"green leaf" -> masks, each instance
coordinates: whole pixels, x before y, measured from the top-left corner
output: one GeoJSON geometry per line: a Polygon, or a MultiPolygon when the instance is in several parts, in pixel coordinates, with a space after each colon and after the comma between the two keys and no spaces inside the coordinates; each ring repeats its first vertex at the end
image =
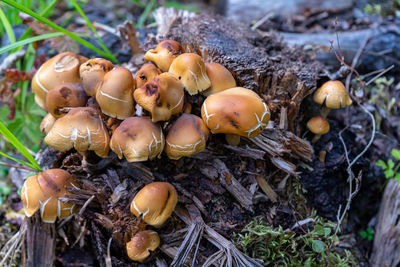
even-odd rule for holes
{"type": "Polygon", "coordinates": [[[378,160],[378,162],[376,162],[376,166],[378,166],[382,168],[383,170],[387,169],[387,167],[386,163],[382,160],[378,160]]]}
{"type": "Polygon", "coordinates": [[[360,233],[359,233],[362,238],[365,239],[367,238],[367,232],[365,231],[360,231],[360,233]]]}
{"type": "Polygon", "coordinates": [[[388,170],[384,171],[385,176],[388,180],[389,179],[393,177],[395,173],[394,172],[392,169],[386,169],[388,170]]]}
{"type": "Polygon", "coordinates": [[[393,149],[391,153],[393,157],[397,159],[398,160],[400,160],[400,150],[396,149],[393,149]]]}
{"type": "Polygon", "coordinates": [[[395,177],[394,178],[399,184],[400,182],[400,173],[396,173],[395,177]]]}
{"type": "Polygon", "coordinates": [[[15,40],[15,35],[13,31],[12,27],[9,21],[6,16],[1,7],[0,8],[0,19],[5,29],[11,44],[14,43],[15,43],[16,39],[15,40]]]}
{"type": "Polygon", "coordinates": [[[55,37],[62,35],[64,34],[60,32],[55,32],[57,33],[50,33],[37,36],[25,39],[6,46],[0,48],[0,54],[2,54],[19,47],[38,41],[55,37]]]}
{"type": "Polygon", "coordinates": [[[319,240],[313,240],[312,247],[315,252],[320,253],[324,252],[325,248],[325,246],[323,242],[319,240]]]}

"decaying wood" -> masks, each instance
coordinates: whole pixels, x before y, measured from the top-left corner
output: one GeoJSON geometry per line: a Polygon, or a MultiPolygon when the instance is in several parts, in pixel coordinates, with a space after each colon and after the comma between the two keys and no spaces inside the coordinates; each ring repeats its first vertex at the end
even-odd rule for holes
{"type": "Polygon", "coordinates": [[[278,201],[277,197],[278,197],[276,193],[268,183],[265,178],[266,177],[260,176],[262,175],[257,175],[256,179],[257,179],[258,184],[262,190],[272,202],[276,203],[278,201]]]}
{"type": "Polygon", "coordinates": [[[375,232],[373,250],[371,257],[372,266],[384,266],[393,267],[397,266],[400,262],[400,204],[400,185],[396,180],[392,179],[387,184],[383,196],[379,212],[378,223],[375,232]]]}

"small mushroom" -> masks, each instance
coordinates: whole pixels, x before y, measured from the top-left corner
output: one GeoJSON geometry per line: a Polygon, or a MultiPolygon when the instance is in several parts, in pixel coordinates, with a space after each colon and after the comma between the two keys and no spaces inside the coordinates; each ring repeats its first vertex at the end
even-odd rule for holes
{"type": "Polygon", "coordinates": [[[132,162],[145,161],[160,155],[164,147],[164,137],[160,126],[154,123],[148,117],[131,117],[124,120],[115,130],[112,136],[110,143],[111,150],[115,152],[121,160],[125,156],[128,162],[132,162]]]}
{"type": "Polygon", "coordinates": [[[53,126],[56,120],[51,113],[48,113],[43,119],[40,125],[40,131],[47,134],[53,126]]]}
{"type": "Polygon", "coordinates": [[[325,83],[319,88],[318,88],[314,94],[314,101],[319,104],[323,105],[323,109],[321,115],[326,118],[331,108],[332,109],[336,109],[343,108],[352,104],[352,100],[347,92],[345,87],[342,82],[336,80],[332,80],[325,83]]]}
{"type": "Polygon", "coordinates": [[[202,59],[199,55],[192,53],[185,53],[178,56],[172,63],[169,69],[169,72],[176,75],[183,84],[187,92],[191,95],[196,94],[205,90],[211,86],[211,82],[207,75],[205,65],[202,59]]]}
{"type": "Polygon", "coordinates": [[[172,116],[181,113],[184,105],[184,91],[182,83],[176,78],[176,76],[170,73],[162,73],[154,78],[143,86],[135,90],[134,95],[135,101],[144,109],[150,112],[153,122],[169,120],[172,116]]]}
{"type": "Polygon", "coordinates": [[[155,63],[162,72],[167,72],[169,69],[171,64],[176,57],[183,52],[181,45],[177,42],[173,40],[165,40],[161,42],[160,42],[155,49],[152,49],[146,52],[144,59],[147,63],[147,61],[151,61],[155,63]]]}
{"type": "Polygon", "coordinates": [[[103,113],[111,117],[117,118],[122,120],[133,115],[135,106],[132,95],[134,88],[134,80],[131,72],[126,68],[120,67],[116,67],[110,71],[105,74],[103,80],[100,84],[97,91],[96,95],[96,99],[103,113]]]}
{"type": "Polygon", "coordinates": [[[58,118],[43,141],[47,144],[62,152],[68,151],[69,149],[74,148],[79,152],[90,150],[94,151],[97,155],[104,158],[108,157],[109,149],[109,135],[98,112],[94,108],[88,107],[77,107],[79,108],[74,108],[61,118],[58,118]]]}
{"type": "Polygon", "coordinates": [[[42,220],[47,223],[53,223],[57,217],[64,218],[76,212],[77,208],[75,204],[62,202],[59,198],[65,198],[67,194],[72,194],[64,187],[78,187],[78,184],[72,175],[66,171],[61,169],[50,169],[35,175],[31,176],[25,181],[21,191],[21,197],[24,205],[24,209],[26,216],[31,217],[39,208],[42,220]]]}
{"type": "Polygon", "coordinates": [[[161,74],[161,72],[155,65],[151,63],[146,63],[148,64],[144,64],[137,73],[135,77],[136,87],[139,88],[143,86],[145,84],[150,81],[155,77],[160,74],[161,74]]]}
{"type": "Polygon", "coordinates": [[[143,262],[150,256],[150,251],[157,249],[160,244],[160,239],[156,231],[149,230],[141,231],[137,233],[132,237],[131,241],[126,244],[127,253],[129,258],[134,261],[143,262]]]}
{"type": "Polygon", "coordinates": [[[323,117],[321,116],[311,118],[307,123],[307,126],[310,131],[315,134],[314,138],[312,139],[312,143],[316,143],[319,140],[320,136],[329,132],[330,128],[329,122],[323,117]]]}
{"type": "Polygon", "coordinates": [[[225,67],[220,64],[216,63],[205,63],[206,71],[207,75],[209,78],[211,83],[211,87],[203,92],[204,96],[208,96],[212,94],[217,93],[224,90],[236,87],[236,82],[231,73],[225,67]]]}
{"type": "Polygon", "coordinates": [[[170,184],[165,182],[154,182],[149,184],[144,187],[137,193],[132,202],[130,207],[130,211],[138,218],[142,216],[144,222],[155,227],[160,228],[166,221],[171,215],[178,201],[176,189],[170,184]]]}
{"type": "Polygon", "coordinates": [[[35,74],[32,80],[32,90],[35,95],[35,101],[42,109],[47,110],[46,101],[46,96],[49,91],[53,89],[56,85],[64,83],[80,83],[79,70],[79,66],[88,59],[70,52],[65,52],[59,54],[45,62],[38,70],[35,74]]]}
{"type": "Polygon", "coordinates": [[[189,114],[182,114],[172,125],[170,129],[166,138],[166,144],[165,151],[167,155],[170,159],[178,159],[184,156],[188,157],[201,151],[205,149],[207,140],[209,136],[209,131],[207,127],[201,118],[195,115],[189,114]]]}
{"type": "Polygon", "coordinates": [[[57,119],[61,117],[67,113],[66,111],[62,111],[63,108],[70,107],[83,107],[86,105],[88,98],[81,84],[79,83],[64,83],[55,86],[47,95],[46,100],[48,111],[57,119]]]}
{"type": "Polygon", "coordinates": [[[93,58],[95,59],[90,59],[82,64],[80,66],[79,70],[81,82],[83,87],[85,91],[88,96],[95,96],[98,86],[104,78],[105,74],[113,69],[114,65],[109,61],[105,59],[101,58],[93,58]]]}

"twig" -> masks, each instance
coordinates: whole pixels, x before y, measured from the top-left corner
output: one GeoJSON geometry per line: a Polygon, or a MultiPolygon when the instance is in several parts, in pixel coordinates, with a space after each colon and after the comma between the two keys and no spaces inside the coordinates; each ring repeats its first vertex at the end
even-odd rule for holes
{"type": "Polygon", "coordinates": [[[21,169],[34,172],[40,172],[37,170],[26,166],[20,165],[15,165],[10,163],[0,162],[0,166],[1,165],[14,168],[19,169],[21,169]]]}
{"type": "Polygon", "coordinates": [[[393,68],[394,68],[395,65],[394,64],[389,67],[385,69],[369,81],[366,83],[366,87],[367,86],[377,79],[383,75],[387,72],[391,70],[393,68]]]}
{"type": "Polygon", "coordinates": [[[269,12],[256,22],[255,23],[251,28],[252,32],[253,31],[255,30],[265,22],[274,16],[275,15],[271,12],[269,12]]]}
{"type": "Polygon", "coordinates": [[[4,60],[0,65],[0,76],[2,76],[6,69],[9,69],[16,61],[25,56],[26,52],[26,50],[22,49],[18,51],[7,56],[4,60]]]}
{"type": "Polygon", "coordinates": [[[296,223],[298,226],[306,236],[307,234],[307,233],[304,229],[299,223],[299,221],[298,221],[296,216],[293,210],[291,209],[290,209],[293,216],[296,222],[296,223]]]}

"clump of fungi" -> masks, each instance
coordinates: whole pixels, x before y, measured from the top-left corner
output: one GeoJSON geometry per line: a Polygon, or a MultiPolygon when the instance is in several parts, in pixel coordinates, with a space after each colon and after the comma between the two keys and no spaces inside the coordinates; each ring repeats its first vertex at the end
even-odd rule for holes
{"type": "MultiPolygon", "coordinates": [[[[46,135],[44,142],[60,151],[64,152],[74,149],[80,153],[86,153],[89,149],[102,158],[108,158],[110,148],[121,160],[124,156],[128,162],[146,161],[161,157],[163,150],[169,159],[177,160],[183,157],[189,157],[205,149],[210,134],[224,134],[230,145],[238,145],[241,137],[252,138],[258,136],[267,125],[270,118],[269,108],[258,94],[237,84],[231,72],[220,64],[213,62],[205,62],[200,55],[193,53],[186,53],[180,44],[173,40],[164,40],[144,55],[145,63],[135,76],[125,67],[115,66],[107,60],[100,58],[89,59],[69,52],[59,54],[42,65],[33,78],[32,85],[36,101],[40,107],[49,112],[42,122],[40,128],[46,135]]],[[[48,218],[47,206],[62,205],[57,199],[65,194],[65,181],[69,181],[71,186],[80,187],[73,178],[62,178],[49,170],[27,180],[23,193],[25,208],[29,217],[40,207],[46,222],[54,221],[57,216],[63,218],[66,213],[62,210],[48,218]],[[60,192],[51,197],[38,181],[48,174],[57,180],[60,192]],[[30,197],[32,184],[42,190],[30,197]]],[[[132,201],[131,212],[145,223],[157,228],[162,226],[171,215],[177,202],[177,193],[171,184],[157,182],[145,186],[132,201]]],[[[127,255],[133,260],[142,262],[150,255],[149,251],[156,249],[160,242],[158,235],[154,230],[131,233],[132,239],[127,245],[127,255]]],[[[71,213],[75,209],[70,207],[71,213]]]]}

